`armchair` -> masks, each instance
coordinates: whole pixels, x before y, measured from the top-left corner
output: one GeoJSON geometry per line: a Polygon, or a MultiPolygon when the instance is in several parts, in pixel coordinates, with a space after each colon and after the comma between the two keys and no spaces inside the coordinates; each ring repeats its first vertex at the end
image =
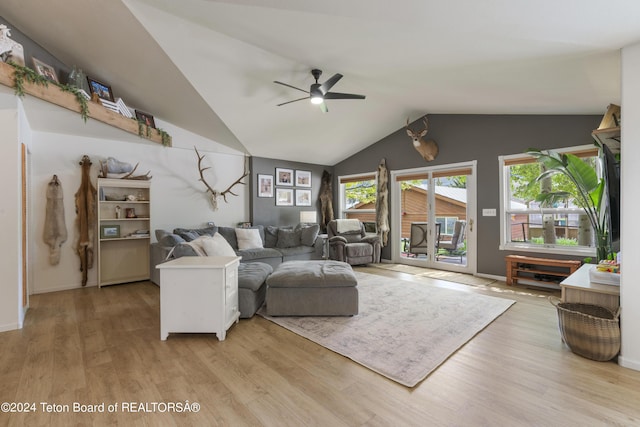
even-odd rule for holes
{"type": "Polygon", "coordinates": [[[363,223],[358,220],[345,219],[331,220],[327,225],[327,229],[329,249],[329,258],[333,260],[342,261],[354,265],[380,262],[381,244],[381,240],[379,236],[375,234],[366,233],[363,223]]]}

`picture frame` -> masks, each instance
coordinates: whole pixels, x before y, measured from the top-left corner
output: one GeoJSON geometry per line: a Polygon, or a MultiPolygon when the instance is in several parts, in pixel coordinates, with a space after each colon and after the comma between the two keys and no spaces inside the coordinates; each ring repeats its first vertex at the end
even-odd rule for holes
{"type": "Polygon", "coordinates": [[[276,185],[280,185],[293,186],[294,184],[294,170],[285,168],[276,168],[276,185]]]}
{"type": "Polygon", "coordinates": [[[276,188],[276,206],[294,206],[294,190],[289,188],[276,188]]]}
{"type": "Polygon", "coordinates": [[[269,198],[274,196],[273,175],[263,174],[258,174],[257,184],[258,186],[258,197],[263,198],[269,198]]]}
{"type": "Polygon", "coordinates": [[[138,121],[143,123],[152,128],[156,128],[154,119],[153,115],[143,112],[139,110],[135,110],[135,114],[136,118],[138,121]]]}
{"type": "Polygon", "coordinates": [[[100,239],[120,238],[120,225],[101,225],[100,228],[100,239]]]}
{"type": "Polygon", "coordinates": [[[311,199],[312,195],[311,194],[311,190],[301,189],[296,189],[295,194],[296,206],[311,206],[311,199]]]}
{"type": "Polygon", "coordinates": [[[101,99],[109,101],[114,103],[114,98],[112,90],[110,86],[106,84],[87,76],[87,80],[89,85],[90,93],[91,95],[95,94],[101,99]]]}
{"type": "Polygon", "coordinates": [[[130,218],[129,219],[133,218],[137,218],[137,216],[135,212],[135,208],[126,208],[125,210],[126,214],[126,218],[130,218]]]}
{"type": "Polygon", "coordinates": [[[54,67],[43,62],[34,57],[32,59],[35,70],[40,76],[44,77],[48,80],[59,84],[59,81],[56,73],[54,67]]]}
{"type": "Polygon", "coordinates": [[[312,185],[312,181],[311,183],[312,178],[311,171],[301,170],[296,170],[295,173],[296,181],[295,179],[296,185],[296,186],[303,187],[311,187],[312,185]]]}

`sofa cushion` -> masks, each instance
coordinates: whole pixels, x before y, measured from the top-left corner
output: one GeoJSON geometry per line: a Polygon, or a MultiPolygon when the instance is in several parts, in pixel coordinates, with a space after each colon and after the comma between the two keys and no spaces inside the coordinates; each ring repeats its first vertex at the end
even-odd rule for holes
{"type": "Polygon", "coordinates": [[[174,246],[185,241],[183,238],[176,234],[170,233],[169,233],[165,235],[159,240],[159,243],[163,246],[173,247],[174,246]]]}
{"type": "Polygon", "coordinates": [[[276,245],[277,248],[288,248],[298,246],[300,246],[301,242],[300,240],[301,236],[301,230],[279,228],[278,233],[278,239],[276,245]]]}
{"type": "Polygon", "coordinates": [[[282,254],[279,250],[272,248],[251,248],[253,249],[238,250],[237,253],[238,255],[242,256],[242,260],[243,262],[255,260],[260,260],[268,258],[274,258],[282,261],[282,254]]]}
{"type": "Polygon", "coordinates": [[[241,263],[238,267],[238,287],[244,289],[249,289],[256,292],[266,280],[269,275],[273,272],[273,268],[267,264],[259,262],[252,263],[241,263]]]}
{"type": "Polygon", "coordinates": [[[181,237],[186,241],[191,241],[201,236],[206,236],[204,235],[213,236],[217,230],[217,227],[211,225],[211,227],[195,229],[177,228],[173,229],[173,233],[181,237]]]}
{"type": "Polygon", "coordinates": [[[373,254],[373,246],[368,243],[352,243],[345,246],[346,255],[350,258],[365,257],[371,257],[373,254]]]}
{"type": "Polygon", "coordinates": [[[175,246],[172,249],[167,256],[167,258],[179,258],[185,256],[200,256],[196,251],[194,247],[187,242],[182,242],[175,246]]]}
{"type": "Polygon", "coordinates": [[[238,250],[238,244],[236,236],[235,228],[233,227],[218,227],[218,233],[219,233],[224,237],[234,250],[238,250]]]}
{"type": "Polygon", "coordinates": [[[263,241],[261,237],[258,229],[254,228],[236,228],[235,231],[238,244],[238,249],[241,250],[259,248],[263,248],[263,241]]]}
{"type": "Polygon", "coordinates": [[[282,254],[284,260],[289,257],[295,257],[299,255],[311,253],[315,253],[315,248],[302,245],[298,246],[289,248],[281,248],[277,250],[282,254]]]}
{"type": "Polygon", "coordinates": [[[272,248],[276,247],[279,227],[275,226],[266,226],[264,229],[265,238],[265,242],[264,247],[268,248],[272,248]]]}
{"type": "Polygon", "coordinates": [[[231,246],[223,236],[219,233],[215,233],[212,237],[203,237],[196,240],[202,239],[202,246],[207,256],[236,256],[235,250],[231,246]]]}
{"type": "Polygon", "coordinates": [[[309,246],[313,246],[317,237],[319,233],[320,228],[319,224],[311,224],[309,225],[302,225],[300,229],[301,231],[301,236],[300,240],[302,245],[309,246]]]}

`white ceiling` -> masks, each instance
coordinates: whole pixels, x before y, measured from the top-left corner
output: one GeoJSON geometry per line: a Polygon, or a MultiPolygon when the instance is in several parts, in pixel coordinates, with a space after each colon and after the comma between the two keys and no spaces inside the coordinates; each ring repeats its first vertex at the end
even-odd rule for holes
{"type": "Polygon", "coordinates": [[[163,120],[255,156],[332,165],[403,127],[408,116],[412,121],[428,113],[526,114],[603,114],[609,103],[620,103],[620,48],[640,41],[640,2],[628,0],[445,0],[245,0],[225,1],[203,0],[72,0],[44,2],[36,0],[2,0],[0,14],[68,65],[77,65],[91,75],[112,85],[115,95],[163,120]],[[332,91],[365,94],[367,100],[327,100],[328,114],[304,100],[277,108],[278,103],[301,97],[303,93],[272,83],[275,79],[307,90],[312,81],[311,68],[323,69],[322,81],[339,72],[345,76],[332,91]]]}

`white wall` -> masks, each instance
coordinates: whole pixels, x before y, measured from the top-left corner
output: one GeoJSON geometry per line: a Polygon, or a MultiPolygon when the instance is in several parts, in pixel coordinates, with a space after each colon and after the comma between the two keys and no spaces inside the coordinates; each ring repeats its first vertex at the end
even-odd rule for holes
{"type": "Polygon", "coordinates": [[[640,264],[636,261],[639,254],[638,245],[640,241],[640,228],[638,224],[636,211],[640,210],[640,199],[637,194],[636,186],[640,179],[640,169],[637,165],[640,155],[640,43],[622,49],[622,117],[621,184],[622,204],[621,215],[622,223],[621,227],[624,232],[621,239],[622,270],[621,279],[621,315],[622,347],[619,362],[622,366],[640,370],[640,281],[636,278],[640,277],[640,264]]]}
{"type": "MultiPolygon", "coordinates": [[[[206,156],[204,164],[213,167],[204,174],[210,185],[216,189],[224,189],[241,176],[243,169],[244,155],[156,119],[157,125],[171,134],[173,138],[173,147],[165,147],[123,133],[121,140],[113,138],[114,133],[104,125],[91,120],[85,124],[76,114],[77,127],[67,133],[53,133],[49,131],[34,131],[32,146],[32,221],[34,256],[31,261],[33,268],[33,294],[81,287],[81,273],[79,269],[79,259],[74,250],[75,193],[80,185],[81,173],[79,162],[83,155],[88,155],[92,161],[92,181],[95,187],[98,173],[99,161],[111,156],[134,165],[139,162],[136,172],[145,173],[151,170],[151,232],[158,228],[172,229],[179,226],[188,227],[201,227],[211,220],[220,225],[230,225],[249,220],[249,189],[241,184],[233,188],[239,197],[229,196],[227,205],[220,200],[218,211],[213,211],[204,195],[204,185],[200,183],[194,146],[206,156]],[[48,247],[42,239],[46,201],[46,188],[54,173],[60,179],[64,193],[64,202],[68,239],[62,248],[60,265],[50,266],[48,259],[48,247]],[[96,127],[109,135],[109,140],[97,137],[96,127]]],[[[97,262],[89,272],[87,286],[97,286],[97,262]]],[[[248,176],[244,181],[249,182],[248,176]]]]}
{"type": "Polygon", "coordinates": [[[17,99],[9,92],[0,90],[0,129],[2,129],[2,137],[0,147],[0,214],[0,234],[3,238],[3,243],[0,255],[0,269],[2,276],[0,283],[0,332],[20,328],[22,323],[20,311],[21,301],[21,241],[21,163],[20,146],[18,136],[18,118],[17,99]]]}

